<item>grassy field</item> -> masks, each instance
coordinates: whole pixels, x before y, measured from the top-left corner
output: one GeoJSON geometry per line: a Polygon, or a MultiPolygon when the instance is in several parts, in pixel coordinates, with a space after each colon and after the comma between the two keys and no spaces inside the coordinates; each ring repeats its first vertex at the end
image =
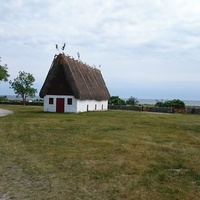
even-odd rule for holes
{"type": "Polygon", "coordinates": [[[41,106],[24,106],[0,105],[0,107],[14,111],[14,114],[3,117],[0,117],[0,200],[19,199],[19,200],[28,199],[54,199],[58,200],[62,199],[85,200],[95,199],[102,200],[119,200],[123,199],[150,200],[200,200],[200,115],[161,114],[127,111],[90,112],[86,113],[74,114],[43,113],[41,106]]]}

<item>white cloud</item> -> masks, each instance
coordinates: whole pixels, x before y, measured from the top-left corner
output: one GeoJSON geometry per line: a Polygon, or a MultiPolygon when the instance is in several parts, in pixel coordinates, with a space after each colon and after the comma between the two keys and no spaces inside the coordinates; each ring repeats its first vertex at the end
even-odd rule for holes
{"type": "MultiPolygon", "coordinates": [[[[76,57],[76,52],[79,51],[83,60],[91,65],[96,64],[102,64],[102,71],[111,89],[118,85],[119,79],[122,87],[126,88],[127,81],[131,84],[137,81],[144,84],[148,88],[149,84],[168,81],[174,82],[179,81],[180,85],[184,82],[198,84],[199,70],[199,51],[200,41],[199,37],[200,25],[200,2],[197,0],[139,0],[131,0],[121,1],[117,0],[97,1],[86,0],[82,1],[78,0],[69,1],[63,0],[58,1],[52,0],[14,0],[0,1],[0,40],[1,44],[0,49],[0,55],[8,65],[12,77],[16,76],[17,72],[22,69],[33,73],[40,82],[37,85],[41,84],[47,73],[54,53],[57,53],[54,45],[57,43],[61,46],[65,41],[67,44],[66,52],[76,57]]],[[[118,89],[120,94],[122,89],[118,89]]]]}

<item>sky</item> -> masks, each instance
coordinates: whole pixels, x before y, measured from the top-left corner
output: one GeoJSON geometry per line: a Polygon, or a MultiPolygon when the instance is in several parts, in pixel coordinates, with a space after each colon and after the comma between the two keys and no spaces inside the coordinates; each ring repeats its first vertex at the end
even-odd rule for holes
{"type": "MultiPolygon", "coordinates": [[[[18,76],[19,71],[24,71],[33,74],[35,81],[34,86],[39,93],[53,60],[54,55],[59,53],[55,47],[57,43],[60,49],[66,42],[65,53],[77,59],[77,52],[80,52],[80,59],[89,65],[100,69],[111,95],[123,98],[135,97],[139,99],[170,99],[193,100],[200,100],[200,0],[194,0],[107,0],[105,1],[99,0],[7,0],[5,1],[0,1],[0,49],[1,65],[7,64],[10,76],[8,80],[12,80],[18,76]]],[[[9,83],[0,82],[0,95],[10,95],[15,94],[13,90],[9,88],[9,83]]]]}

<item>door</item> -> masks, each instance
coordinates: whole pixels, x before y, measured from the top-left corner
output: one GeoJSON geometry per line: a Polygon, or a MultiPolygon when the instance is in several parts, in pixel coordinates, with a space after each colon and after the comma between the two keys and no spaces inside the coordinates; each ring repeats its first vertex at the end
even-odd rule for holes
{"type": "Polygon", "coordinates": [[[56,101],[56,112],[61,113],[65,112],[64,111],[64,98],[57,98],[56,101]]]}

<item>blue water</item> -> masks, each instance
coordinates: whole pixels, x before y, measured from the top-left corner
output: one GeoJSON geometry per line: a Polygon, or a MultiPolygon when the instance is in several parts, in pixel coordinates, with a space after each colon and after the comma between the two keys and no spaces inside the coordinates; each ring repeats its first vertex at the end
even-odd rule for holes
{"type": "MultiPolygon", "coordinates": [[[[140,104],[144,104],[155,105],[157,101],[165,101],[168,99],[138,99],[139,103],[140,104]]],[[[200,106],[200,100],[181,100],[184,101],[185,105],[188,106],[200,106]]],[[[7,96],[8,99],[13,100],[21,100],[21,98],[19,97],[14,96],[16,95],[0,95],[3,96],[7,96]]],[[[26,99],[31,100],[42,99],[38,96],[37,96],[33,98],[28,98],[26,99]]],[[[129,98],[124,98],[124,100],[126,100],[129,98]]]]}

